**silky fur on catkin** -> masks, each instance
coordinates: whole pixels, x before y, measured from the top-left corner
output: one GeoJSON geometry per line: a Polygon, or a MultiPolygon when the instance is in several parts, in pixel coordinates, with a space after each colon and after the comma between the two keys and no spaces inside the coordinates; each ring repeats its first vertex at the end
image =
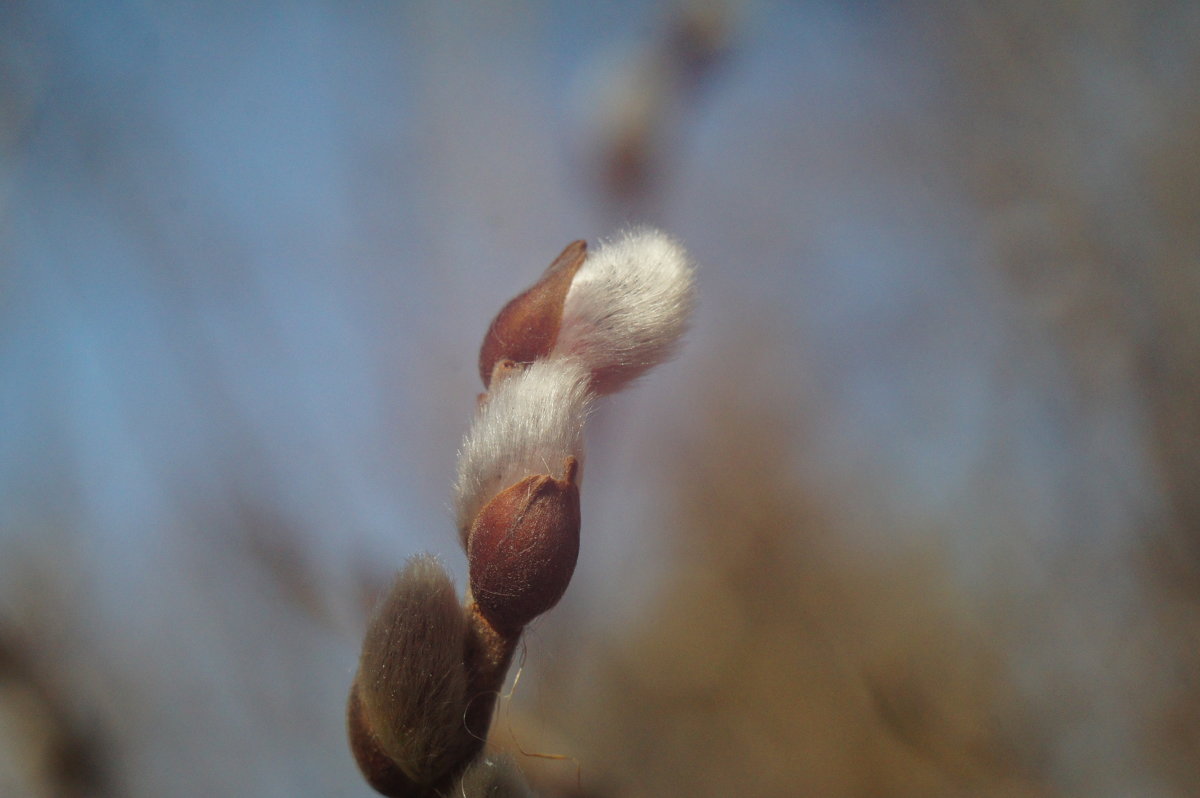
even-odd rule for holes
{"type": "Polygon", "coordinates": [[[551,357],[571,356],[579,358],[592,374],[592,389],[604,395],[618,391],[652,367],[672,357],[685,331],[694,302],[693,269],[685,249],[665,233],[649,228],[639,228],[601,246],[590,255],[575,274],[565,298],[559,330],[551,357]]]}
{"type": "Polygon", "coordinates": [[[537,361],[494,382],[479,410],[460,450],[455,491],[456,520],[464,549],[467,544],[466,536],[479,511],[490,499],[504,489],[531,475],[546,474],[560,479],[568,456],[582,462],[582,430],[591,402],[588,386],[588,375],[581,363],[571,357],[537,361]]]}
{"type": "Polygon", "coordinates": [[[464,612],[451,579],[433,556],[415,556],[398,576],[368,625],[355,684],[366,725],[381,750],[417,784],[431,784],[457,766],[477,742],[465,729],[462,718],[467,704],[467,677],[463,664],[464,641],[467,632],[464,612]]]}

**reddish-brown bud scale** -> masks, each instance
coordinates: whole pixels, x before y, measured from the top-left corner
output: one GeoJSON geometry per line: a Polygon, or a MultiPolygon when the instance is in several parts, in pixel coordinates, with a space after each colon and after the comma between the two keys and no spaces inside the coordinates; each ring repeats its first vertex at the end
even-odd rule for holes
{"type": "Polygon", "coordinates": [[[549,354],[555,343],[561,323],[563,304],[575,274],[586,259],[586,243],[581,240],[569,244],[534,285],[508,303],[492,322],[482,344],[479,361],[480,375],[485,387],[489,386],[496,363],[502,360],[511,360],[518,364],[528,364],[549,354]]]}
{"type": "Polygon", "coordinates": [[[498,630],[505,633],[518,631],[534,618],[553,607],[563,595],[573,574],[579,551],[580,505],[577,481],[578,463],[572,456],[565,460],[565,476],[560,481],[549,475],[532,475],[498,493],[480,510],[469,531],[467,548],[472,593],[481,613],[498,630]]]}

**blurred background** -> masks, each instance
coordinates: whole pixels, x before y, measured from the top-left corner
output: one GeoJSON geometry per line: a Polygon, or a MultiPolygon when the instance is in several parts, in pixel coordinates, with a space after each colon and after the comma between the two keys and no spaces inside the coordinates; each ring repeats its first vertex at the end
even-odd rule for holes
{"type": "Polygon", "coordinates": [[[369,607],[392,573],[417,551],[438,552],[462,586],[466,573],[449,506],[455,454],[476,402],[476,351],[490,317],[576,237],[595,242],[631,224],[653,223],[683,240],[699,264],[700,310],[683,356],[602,408],[591,424],[581,562],[568,598],[529,631],[518,682],[503,700],[493,734],[544,796],[1200,796],[1200,4],[1192,2],[512,2],[5,2],[0,10],[0,796],[369,796],[344,743],[343,709],[369,607]]]}

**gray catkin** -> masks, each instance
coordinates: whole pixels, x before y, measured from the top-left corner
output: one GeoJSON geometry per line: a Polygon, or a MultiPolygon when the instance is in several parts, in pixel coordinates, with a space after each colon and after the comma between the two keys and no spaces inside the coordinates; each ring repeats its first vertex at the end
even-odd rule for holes
{"type": "Polygon", "coordinates": [[[375,612],[366,633],[359,671],[359,692],[368,724],[381,747],[405,773],[418,783],[429,783],[452,768],[475,742],[462,725],[466,704],[467,679],[462,660],[466,627],[463,610],[450,577],[434,556],[422,555],[411,559],[375,612]]]}

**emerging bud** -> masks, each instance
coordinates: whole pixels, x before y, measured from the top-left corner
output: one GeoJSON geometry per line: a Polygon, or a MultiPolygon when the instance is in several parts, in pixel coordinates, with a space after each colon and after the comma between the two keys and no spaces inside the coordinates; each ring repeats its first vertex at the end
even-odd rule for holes
{"type": "Polygon", "coordinates": [[[472,593],[481,613],[500,632],[513,633],[556,604],[565,592],[574,570],[579,551],[580,501],[577,480],[578,464],[574,457],[568,457],[564,465],[565,475],[561,481],[545,474],[530,476],[500,492],[482,508],[469,531],[467,549],[472,593]]]}
{"type": "Polygon", "coordinates": [[[519,364],[528,364],[549,354],[555,343],[560,325],[564,301],[574,276],[586,258],[586,242],[579,240],[568,245],[534,285],[508,303],[492,322],[482,344],[479,361],[480,376],[486,388],[490,386],[494,368],[498,361],[509,360],[519,364]]]}
{"type": "Polygon", "coordinates": [[[362,773],[375,788],[386,795],[406,795],[402,789],[409,783],[426,787],[447,776],[477,751],[481,742],[466,730],[462,719],[468,705],[468,676],[462,663],[468,623],[450,578],[433,557],[415,557],[398,577],[368,625],[359,667],[351,692],[348,717],[351,746],[362,773]]]}

